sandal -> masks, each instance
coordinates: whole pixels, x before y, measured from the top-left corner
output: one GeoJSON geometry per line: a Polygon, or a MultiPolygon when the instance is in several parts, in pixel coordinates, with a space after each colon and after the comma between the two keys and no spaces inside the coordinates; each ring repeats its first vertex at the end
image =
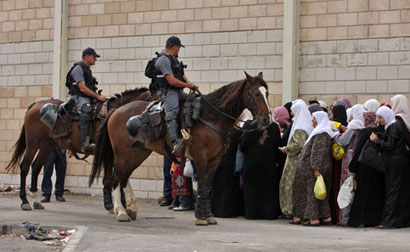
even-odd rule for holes
{"type": "Polygon", "coordinates": [[[291,224],[296,225],[300,225],[303,223],[299,220],[300,221],[294,221],[293,219],[288,222],[291,224]]]}
{"type": "Polygon", "coordinates": [[[306,222],[302,224],[303,226],[318,227],[320,226],[320,222],[318,223],[314,223],[314,224],[309,221],[306,222]]]}

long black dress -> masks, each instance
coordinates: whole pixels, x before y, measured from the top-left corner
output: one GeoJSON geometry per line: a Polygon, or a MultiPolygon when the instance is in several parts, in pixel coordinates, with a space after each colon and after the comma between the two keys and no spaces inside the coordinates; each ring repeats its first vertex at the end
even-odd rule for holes
{"type": "Polygon", "coordinates": [[[377,133],[378,129],[364,128],[358,134],[354,151],[355,155],[350,163],[349,168],[350,172],[356,173],[357,188],[355,192],[354,200],[351,209],[348,225],[354,227],[358,227],[362,225],[367,226],[375,226],[381,223],[383,211],[384,201],[385,179],[384,174],[377,171],[372,168],[358,162],[358,157],[359,157],[363,147],[373,131],[377,133]]]}
{"type": "Polygon", "coordinates": [[[388,157],[387,167],[385,177],[385,203],[383,212],[383,216],[381,224],[386,227],[397,228],[410,226],[410,165],[408,162],[406,146],[406,136],[400,122],[396,121],[395,123],[391,124],[381,138],[378,139],[376,143],[388,157]]]}
{"type": "MultiPolygon", "coordinates": [[[[245,213],[244,217],[248,219],[275,219],[280,215],[279,198],[279,186],[280,176],[278,166],[280,152],[278,148],[281,140],[279,128],[276,123],[272,123],[267,129],[267,138],[262,146],[259,141],[264,132],[258,130],[249,132],[244,132],[241,137],[240,148],[245,154],[245,158],[243,172],[245,213]]],[[[257,127],[247,123],[243,126],[246,129],[257,127]]]]}
{"type": "Polygon", "coordinates": [[[212,210],[215,217],[233,217],[239,215],[243,215],[244,210],[243,201],[243,193],[240,187],[240,177],[235,171],[236,152],[239,144],[239,138],[242,132],[236,129],[233,129],[230,136],[230,144],[215,174],[212,187],[213,188],[212,201],[212,210]]]}

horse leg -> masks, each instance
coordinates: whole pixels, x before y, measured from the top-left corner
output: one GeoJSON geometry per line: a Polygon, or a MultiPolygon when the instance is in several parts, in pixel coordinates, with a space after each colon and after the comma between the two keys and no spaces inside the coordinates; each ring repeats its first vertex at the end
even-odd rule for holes
{"type": "Polygon", "coordinates": [[[205,158],[199,158],[199,157],[195,159],[195,167],[197,172],[198,186],[198,193],[197,198],[195,204],[195,225],[203,226],[208,225],[208,223],[206,213],[206,207],[207,187],[205,181],[206,177],[206,173],[207,161],[205,158]]]}
{"type": "Polygon", "coordinates": [[[212,184],[214,175],[220,163],[220,159],[217,158],[210,161],[208,161],[208,167],[207,167],[205,183],[206,189],[206,217],[208,224],[212,225],[216,225],[217,223],[214,216],[212,212],[212,207],[211,203],[212,195],[212,184]]]}
{"type": "Polygon", "coordinates": [[[137,207],[136,198],[132,190],[129,179],[125,188],[126,207],[126,211],[128,215],[132,220],[136,220],[137,214],[137,207]]]}
{"type": "Polygon", "coordinates": [[[103,183],[104,187],[103,188],[103,192],[104,206],[108,213],[112,214],[114,213],[113,210],[112,193],[112,181],[113,177],[112,173],[106,174],[105,172],[104,174],[103,183]]]}
{"type": "Polygon", "coordinates": [[[28,146],[25,153],[23,160],[20,165],[20,191],[19,196],[22,201],[21,208],[23,210],[32,210],[32,209],[27,199],[26,194],[26,178],[29,171],[29,168],[32,161],[37,151],[37,148],[33,148],[32,146],[28,146]]]}
{"type": "Polygon", "coordinates": [[[50,156],[50,155],[53,150],[54,146],[51,144],[47,142],[48,143],[43,144],[40,146],[40,150],[36,158],[32,164],[32,179],[31,183],[30,192],[36,192],[37,190],[38,176],[42,168],[47,161],[50,156]]]}
{"type": "Polygon", "coordinates": [[[127,213],[124,208],[121,201],[121,184],[119,184],[114,190],[114,214],[119,222],[129,222],[130,220],[127,213]]]}

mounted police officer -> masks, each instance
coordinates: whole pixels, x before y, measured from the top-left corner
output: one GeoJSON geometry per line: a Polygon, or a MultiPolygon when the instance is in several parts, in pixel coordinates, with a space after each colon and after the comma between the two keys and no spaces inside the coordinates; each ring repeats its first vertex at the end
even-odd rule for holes
{"type": "Polygon", "coordinates": [[[163,103],[164,109],[166,114],[165,119],[168,133],[173,145],[173,152],[179,152],[183,146],[183,140],[180,135],[177,120],[179,109],[179,101],[185,98],[187,94],[183,92],[183,88],[198,89],[198,86],[188,80],[188,79],[184,74],[184,65],[177,59],[180,48],[183,47],[179,38],[175,36],[170,36],[166,42],[166,48],[162,50],[159,56],[155,62],[154,73],[154,81],[158,96],[163,103]]]}
{"type": "Polygon", "coordinates": [[[94,65],[96,61],[100,56],[91,48],[86,48],[82,53],[82,60],[75,63],[68,72],[66,85],[69,89],[70,99],[75,99],[77,111],[80,114],[79,127],[81,142],[81,150],[85,153],[93,153],[95,149],[95,144],[90,144],[88,140],[90,124],[92,120],[92,116],[93,108],[91,104],[91,99],[94,98],[102,102],[107,101],[106,97],[96,93],[97,89],[97,80],[92,76],[92,72],[90,66],[94,65]]]}

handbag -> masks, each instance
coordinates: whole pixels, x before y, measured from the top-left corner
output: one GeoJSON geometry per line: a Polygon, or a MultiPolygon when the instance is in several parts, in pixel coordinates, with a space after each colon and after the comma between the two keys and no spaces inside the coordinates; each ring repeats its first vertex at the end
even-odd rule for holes
{"type": "Polygon", "coordinates": [[[386,172],[386,165],[385,156],[378,150],[377,145],[373,142],[369,140],[367,140],[359,156],[358,161],[363,164],[370,167],[379,172],[384,173],[386,172]]]}
{"type": "Polygon", "coordinates": [[[314,188],[314,194],[316,199],[320,200],[324,200],[326,197],[327,192],[326,191],[326,187],[323,178],[323,176],[321,175],[317,177],[316,180],[314,188]]]}
{"type": "Polygon", "coordinates": [[[354,184],[353,178],[354,180],[353,176],[349,176],[345,181],[341,187],[338,194],[337,201],[340,209],[345,209],[349,207],[352,203],[354,198],[354,189],[353,182],[354,184]]]}

